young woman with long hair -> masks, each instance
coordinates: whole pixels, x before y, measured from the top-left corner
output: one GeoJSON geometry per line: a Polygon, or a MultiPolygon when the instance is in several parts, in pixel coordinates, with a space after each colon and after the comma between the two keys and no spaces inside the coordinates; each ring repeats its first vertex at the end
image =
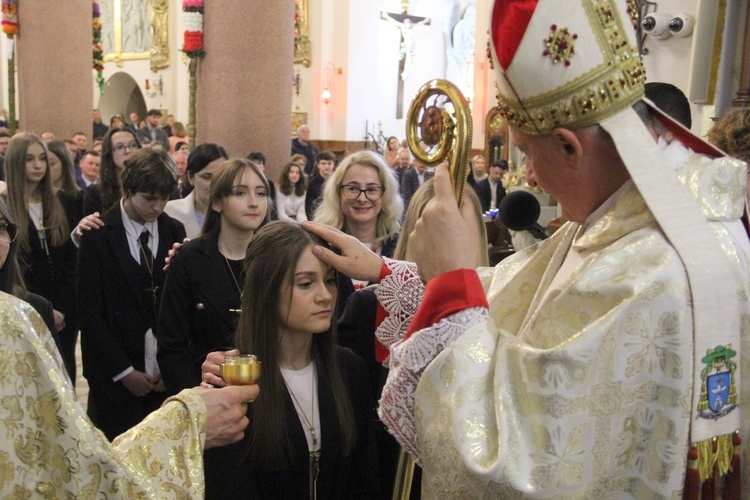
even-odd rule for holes
{"type": "Polygon", "coordinates": [[[9,143],[5,158],[5,166],[8,184],[7,195],[9,213],[18,226],[19,257],[28,289],[52,302],[54,309],[55,326],[63,345],[63,356],[70,371],[71,379],[75,381],[75,346],[77,338],[77,319],[75,278],[77,250],[70,238],[70,228],[77,224],[75,198],[63,191],[55,190],[48,161],[49,152],[43,141],[33,133],[21,133],[14,136],[9,143]]]}
{"type": "Polygon", "coordinates": [[[383,153],[383,156],[386,162],[389,167],[394,168],[398,165],[398,153],[400,146],[398,139],[394,136],[392,136],[387,138],[385,149],[383,153]]]}
{"type": "Polygon", "coordinates": [[[73,158],[67,145],[62,141],[54,139],[46,143],[49,153],[48,160],[50,167],[54,187],[59,190],[64,191],[72,195],[76,198],[82,198],[82,192],[76,181],[75,167],[73,163],[73,158]]]}
{"type": "Polygon", "coordinates": [[[158,360],[167,391],[173,393],[200,384],[200,367],[207,353],[221,348],[234,345],[234,336],[241,307],[241,297],[244,280],[243,263],[247,247],[259,227],[269,220],[267,181],[255,164],[243,159],[230,159],[221,165],[212,178],[208,204],[209,208],[200,237],[183,244],[171,260],[164,286],[156,333],[159,346],[158,360]]]}
{"type": "MultiPolygon", "coordinates": [[[[374,498],[377,494],[377,463],[372,431],[371,410],[373,403],[369,395],[366,369],[362,360],[348,350],[337,346],[334,321],[337,289],[335,271],[312,255],[312,247],[323,242],[295,224],[278,221],[268,224],[258,231],[248,247],[242,312],[237,332],[238,352],[256,355],[261,362],[260,395],[249,407],[249,424],[244,442],[224,448],[218,453],[205,453],[207,498],[374,498]]],[[[204,379],[208,384],[225,385],[218,375],[217,363],[226,353],[214,352],[204,364],[204,379]]]]}
{"type": "Polygon", "coordinates": [[[307,217],[305,211],[305,200],[307,180],[302,167],[292,162],[288,162],[283,169],[279,179],[279,188],[276,195],[276,202],[279,220],[290,222],[295,221],[299,222],[306,221],[307,217]]]}

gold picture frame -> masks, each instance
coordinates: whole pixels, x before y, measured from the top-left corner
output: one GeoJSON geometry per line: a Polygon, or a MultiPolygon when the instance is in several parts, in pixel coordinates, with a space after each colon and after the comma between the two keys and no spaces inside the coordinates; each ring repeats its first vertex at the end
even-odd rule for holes
{"type": "Polygon", "coordinates": [[[295,0],[295,30],[294,53],[294,64],[302,64],[306,67],[310,67],[311,63],[311,45],[309,37],[309,15],[308,0],[295,0]]]}
{"type": "Polygon", "coordinates": [[[168,25],[168,0],[141,0],[141,6],[136,2],[129,2],[126,6],[132,10],[124,13],[123,0],[101,0],[103,38],[107,38],[107,33],[111,32],[111,44],[103,40],[104,45],[109,45],[109,52],[105,54],[103,60],[107,62],[114,62],[118,67],[122,67],[122,62],[128,60],[141,60],[150,59],[152,71],[169,67],[168,25]],[[142,50],[130,50],[133,45],[142,50]],[[143,40],[147,35],[149,40],[143,40]]]}
{"type": "Polygon", "coordinates": [[[297,136],[297,129],[302,125],[307,124],[307,112],[300,112],[296,111],[292,113],[292,124],[291,131],[293,139],[297,136]]]}

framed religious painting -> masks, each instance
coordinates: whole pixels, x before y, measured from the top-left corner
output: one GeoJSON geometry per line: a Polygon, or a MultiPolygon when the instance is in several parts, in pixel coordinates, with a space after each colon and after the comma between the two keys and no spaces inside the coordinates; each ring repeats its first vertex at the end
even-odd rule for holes
{"type": "Polygon", "coordinates": [[[294,41],[294,64],[302,64],[306,67],[310,67],[311,63],[311,46],[309,36],[309,17],[308,0],[295,0],[294,41]]]}
{"type": "Polygon", "coordinates": [[[292,125],[291,129],[292,137],[296,137],[297,133],[297,129],[302,125],[307,123],[307,112],[302,112],[296,111],[292,113],[292,125]]]}
{"type": "Polygon", "coordinates": [[[115,62],[120,68],[124,60],[135,60],[150,59],[153,72],[169,66],[168,23],[168,0],[100,0],[100,8],[102,28],[102,42],[104,49],[104,62],[115,62]]]}

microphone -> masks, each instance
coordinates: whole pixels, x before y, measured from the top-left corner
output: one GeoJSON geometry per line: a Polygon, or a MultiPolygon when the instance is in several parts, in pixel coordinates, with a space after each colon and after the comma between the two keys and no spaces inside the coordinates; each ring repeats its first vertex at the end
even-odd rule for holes
{"type": "Polygon", "coordinates": [[[521,231],[528,230],[536,239],[546,239],[548,236],[543,228],[537,222],[541,213],[541,207],[536,197],[532,194],[523,190],[516,190],[506,195],[501,201],[498,208],[500,221],[509,229],[516,231],[521,231]]]}

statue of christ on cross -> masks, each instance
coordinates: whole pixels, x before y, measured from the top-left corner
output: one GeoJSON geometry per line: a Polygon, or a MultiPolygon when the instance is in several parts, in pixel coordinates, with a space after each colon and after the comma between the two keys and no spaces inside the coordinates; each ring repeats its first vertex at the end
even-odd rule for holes
{"type": "Polygon", "coordinates": [[[410,74],[415,54],[414,48],[413,29],[417,26],[425,26],[430,25],[430,18],[414,16],[408,14],[408,1],[402,1],[402,13],[381,12],[381,18],[387,21],[399,29],[401,37],[399,67],[399,75],[397,99],[397,118],[402,118],[403,114],[403,82],[407,80],[410,74]]]}

